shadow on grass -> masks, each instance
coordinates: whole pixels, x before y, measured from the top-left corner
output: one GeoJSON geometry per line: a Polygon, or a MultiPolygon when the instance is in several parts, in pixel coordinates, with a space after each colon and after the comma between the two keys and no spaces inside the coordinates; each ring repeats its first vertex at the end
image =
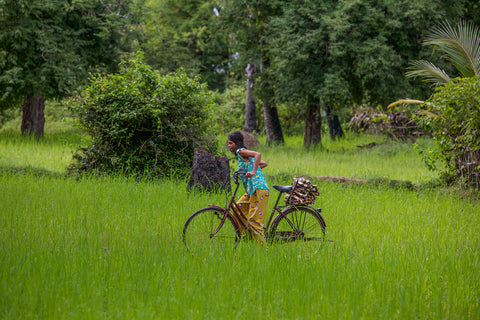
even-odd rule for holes
{"type": "Polygon", "coordinates": [[[46,169],[41,168],[37,168],[29,166],[25,167],[19,166],[21,167],[5,166],[0,166],[0,174],[12,174],[22,175],[26,176],[26,175],[38,177],[52,177],[56,178],[61,177],[65,177],[65,174],[51,171],[46,169]]]}

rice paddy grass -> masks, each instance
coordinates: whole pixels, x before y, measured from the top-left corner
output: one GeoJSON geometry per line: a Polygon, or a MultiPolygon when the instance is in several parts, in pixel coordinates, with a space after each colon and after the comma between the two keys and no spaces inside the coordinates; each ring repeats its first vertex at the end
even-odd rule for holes
{"type": "MultiPolygon", "coordinates": [[[[122,177],[103,177],[65,178],[62,173],[69,162],[68,156],[83,138],[75,134],[48,136],[41,142],[21,138],[4,130],[0,132],[0,188],[0,319],[372,319],[477,319],[480,312],[480,202],[441,189],[425,188],[411,190],[380,185],[347,185],[316,181],[321,193],[316,202],[327,224],[327,242],[315,255],[301,254],[289,245],[261,246],[244,241],[235,249],[228,247],[197,256],[188,252],[182,242],[181,233],[184,223],[193,212],[211,203],[225,205],[227,195],[187,192],[187,180],[174,178],[157,181],[140,181],[122,177]],[[26,170],[5,170],[27,166],[52,174],[35,175],[26,170]]],[[[270,165],[265,171],[271,184],[289,184],[292,178],[283,173],[359,177],[385,177],[422,183],[436,178],[423,165],[420,157],[409,143],[394,145],[380,137],[350,137],[338,144],[325,141],[324,150],[301,151],[301,138],[288,138],[284,147],[262,149],[262,156],[270,165]],[[375,141],[379,146],[371,149],[356,148],[375,141]]]]}

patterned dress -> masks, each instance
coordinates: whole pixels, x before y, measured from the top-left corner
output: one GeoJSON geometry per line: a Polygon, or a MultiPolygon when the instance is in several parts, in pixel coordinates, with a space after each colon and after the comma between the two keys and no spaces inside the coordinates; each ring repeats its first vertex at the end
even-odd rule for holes
{"type": "MultiPolygon", "coordinates": [[[[243,195],[237,203],[238,206],[246,220],[250,233],[255,239],[261,243],[266,244],[264,232],[264,222],[268,204],[269,192],[267,183],[260,167],[258,167],[255,175],[249,178],[244,175],[240,176],[247,194],[243,195]]],[[[252,157],[246,161],[239,155],[239,151],[243,150],[243,148],[236,151],[238,163],[238,170],[246,173],[253,170],[255,159],[252,157]]]]}

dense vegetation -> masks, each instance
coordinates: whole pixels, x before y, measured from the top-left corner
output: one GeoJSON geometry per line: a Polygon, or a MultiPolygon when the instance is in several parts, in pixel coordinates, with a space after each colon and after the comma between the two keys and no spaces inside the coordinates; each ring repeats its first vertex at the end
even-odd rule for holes
{"type": "Polygon", "coordinates": [[[213,102],[211,93],[196,79],[188,78],[183,71],[161,77],[145,64],[141,55],[122,63],[120,73],[108,75],[96,75],[88,86],[73,102],[72,110],[79,120],[81,126],[92,140],[89,146],[80,148],[74,156],[74,162],[69,169],[75,173],[108,173],[123,172],[127,174],[153,176],[169,175],[172,171],[179,172],[188,171],[195,147],[207,147],[210,112],[213,102]]]}
{"type": "Polygon", "coordinates": [[[426,154],[426,158],[433,167],[440,162],[444,168],[443,172],[447,180],[459,180],[470,186],[480,187],[480,82],[477,77],[462,79],[455,79],[444,85],[426,102],[426,108],[423,113],[423,121],[433,132],[433,138],[436,143],[437,147],[426,154]]]}
{"type": "MultiPolygon", "coordinates": [[[[415,2],[386,0],[382,1],[356,0],[334,1],[236,1],[192,0],[172,1],[168,0],[42,1],[16,1],[5,0],[0,2],[0,126],[11,115],[10,108],[22,106],[22,133],[42,137],[44,124],[44,99],[60,99],[88,85],[88,73],[93,71],[118,72],[119,59],[139,50],[145,52],[146,62],[163,76],[181,67],[189,77],[201,76],[200,80],[216,91],[217,115],[205,125],[229,131],[241,128],[265,134],[267,145],[285,142],[285,133],[303,134],[303,144],[307,149],[322,144],[326,126],[332,139],[344,136],[345,124],[354,111],[365,107],[383,110],[388,103],[407,97],[426,100],[434,91],[416,79],[405,78],[405,72],[412,61],[438,60],[432,68],[450,74],[450,79],[465,74],[462,70],[478,69],[478,36],[473,26],[480,23],[478,0],[444,1],[424,0],[415,2]],[[447,25],[446,34],[456,36],[454,26],[458,25],[469,32],[463,47],[472,49],[473,68],[464,68],[452,56],[448,43],[445,47],[431,35],[445,33],[439,24],[447,25]],[[445,48],[450,61],[441,59],[438,48],[445,48]]],[[[153,149],[171,149],[158,141],[144,140],[140,145],[154,144],[153,149]]],[[[147,164],[131,165],[123,163],[122,168],[152,168],[147,164]]],[[[183,126],[178,116],[170,120],[178,127],[183,126]]],[[[118,157],[112,155],[102,163],[115,162],[118,157]]],[[[181,157],[174,166],[187,167],[181,157]]],[[[112,126],[125,126],[121,121],[112,126]]],[[[138,106],[140,99],[129,107],[138,106]]]]}
{"type": "Polygon", "coordinates": [[[17,0],[1,0],[0,5],[0,116],[5,109],[23,107],[23,116],[21,128],[23,134],[28,135],[33,134],[39,137],[43,136],[44,126],[44,99],[57,99],[70,95],[79,85],[84,85],[90,71],[111,71],[116,69],[120,54],[129,38],[129,34],[122,31],[129,22],[130,13],[128,7],[130,1],[92,0],[74,1],[52,0],[45,1],[17,0]]]}
{"type": "Polygon", "coordinates": [[[87,73],[92,70],[114,70],[122,53],[140,49],[146,53],[147,63],[164,72],[172,72],[181,66],[189,74],[199,74],[210,88],[221,92],[243,78],[248,63],[256,66],[256,72],[252,75],[254,86],[252,93],[274,119],[278,102],[288,102],[290,108],[303,109],[319,102],[330,120],[348,110],[354,105],[386,103],[404,97],[426,98],[429,90],[418,82],[406,81],[404,74],[408,61],[428,56],[432,49],[421,46],[425,33],[445,18],[454,22],[462,18],[479,24],[478,1],[442,1],[424,0],[415,2],[381,1],[323,1],[319,3],[308,1],[291,2],[258,0],[249,2],[200,0],[169,1],[165,0],[75,1],[62,2],[57,0],[16,2],[6,0],[1,2],[2,36],[0,80],[3,90],[0,110],[24,102],[23,89],[37,97],[44,96],[48,98],[60,97],[71,92],[88,80],[87,73]],[[22,56],[23,48],[30,48],[28,57],[22,56]],[[18,16],[25,16],[21,24],[15,23],[18,16]]]}

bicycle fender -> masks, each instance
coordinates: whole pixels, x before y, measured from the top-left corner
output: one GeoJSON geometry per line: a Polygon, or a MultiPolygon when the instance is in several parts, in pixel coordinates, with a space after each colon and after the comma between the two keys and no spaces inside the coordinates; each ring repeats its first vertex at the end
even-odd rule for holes
{"type": "Polygon", "coordinates": [[[324,226],[325,227],[326,227],[326,223],[322,215],[321,216],[322,209],[320,208],[315,208],[311,206],[307,205],[307,207],[317,212],[320,217],[322,221],[322,223],[324,226]]]}
{"type": "Polygon", "coordinates": [[[315,208],[309,205],[307,205],[307,207],[318,212],[319,214],[323,211],[322,210],[321,208],[315,208]]]}
{"type": "Polygon", "coordinates": [[[215,205],[212,204],[208,204],[208,207],[220,209],[224,211],[225,209],[225,208],[215,205]]]}

